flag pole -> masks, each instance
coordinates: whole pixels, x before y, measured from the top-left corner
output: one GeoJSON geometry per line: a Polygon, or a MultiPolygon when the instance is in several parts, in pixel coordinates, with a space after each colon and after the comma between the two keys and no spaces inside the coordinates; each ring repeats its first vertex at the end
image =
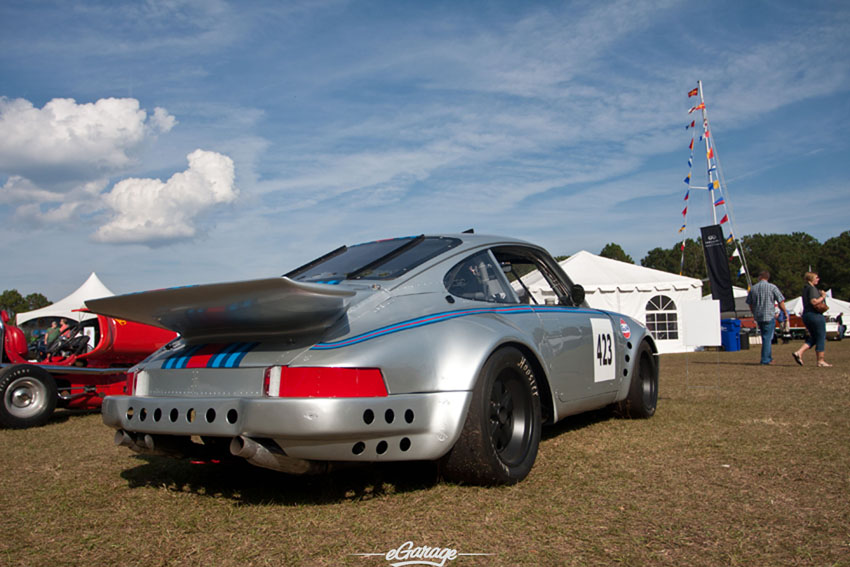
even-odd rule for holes
{"type": "Polygon", "coordinates": [[[709,138],[710,132],[708,123],[707,112],[705,105],[703,88],[701,80],[698,80],[698,91],[703,122],[704,140],[708,166],[708,182],[707,187],[709,191],[710,199],[712,206],[713,224],[717,225],[717,219],[714,194],[714,187],[710,162],[712,153],[709,138]]]}

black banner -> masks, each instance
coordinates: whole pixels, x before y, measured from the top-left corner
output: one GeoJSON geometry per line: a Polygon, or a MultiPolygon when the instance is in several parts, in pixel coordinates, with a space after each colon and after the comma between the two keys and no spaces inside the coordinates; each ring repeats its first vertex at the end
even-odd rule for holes
{"type": "Polygon", "coordinates": [[[726,247],[721,226],[715,225],[701,227],[702,242],[711,289],[712,298],[720,301],[720,312],[735,312],[735,306],[732,288],[731,276],[728,263],[726,247]]]}

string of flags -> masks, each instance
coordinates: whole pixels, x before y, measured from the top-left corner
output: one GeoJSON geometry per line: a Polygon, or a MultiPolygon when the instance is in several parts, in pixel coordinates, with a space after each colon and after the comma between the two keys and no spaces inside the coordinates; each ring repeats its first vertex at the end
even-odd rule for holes
{"type": "MultiPolygon", "coordinates": [[[[691,130],[691,137],[689,145],[688,172],[683,181],[687,186],[684,198],[684,207],[682,211],[682,225],[677,232],[682,233],[680,275],[682,275],[684,268],[685,233],[687,226],[688,203],[691,189],[702,189],[712,191],[715,198],[713,204],[715,208],[722,207],[718,212],[722,211],[723,215],[719,221],[720,226],[729,222],[729,215],[726,199],[723,192],[718,174],[717,159],[706,115],[703,111],[702,129],[697,140],[696,119],[691,119],[685,126],[685,130],[691,130]],[[694,146],[697,141],[705,145],[706,151],[707,175],[707,187],[699,187],[692,185],[693,174],[694,146]]],[[[703,100],[689,109],[688,115],[706,108],[703,100]]],[[[688,98],[701,95],[698,87],[688,91],[688,98]]],[[[734,243],[735,239],[730,227],[727,243],[734,243]]],[[[738,276],[744,274],[745,269],[742,263],[738,276]]],[[[733,257],[740,258],[737,248],[733,257]]]]}
{"type": "MultiPolygon", "coordinates": [[[[730,260],[737,258],[740,260],[740,254],[738,248],[735,248],[730,258],[730,260]]],[[[744,275],[745,271],[743,264],[742,262],[737,273],[738,276],[744,275]]]]}

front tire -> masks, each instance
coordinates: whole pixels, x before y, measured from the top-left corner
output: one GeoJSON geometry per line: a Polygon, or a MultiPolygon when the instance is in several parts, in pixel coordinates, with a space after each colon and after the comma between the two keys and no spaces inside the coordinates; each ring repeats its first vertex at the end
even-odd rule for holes
{"type": "Polygon", "coordinates": [[[501,485],[514,484],[522,480],[529,474],[537,455],[542,426],[540,398],[535,375],[525,356],[516,348],[506,346],[492,354],[483,367],[476,383],[465,423],[459,439],[442,461],[442,474],[448,481],[482,485],[501,485]]]}
{"type": "Polygon", "coordinates": [[[48,420],[55,409],[57,402],[57,388],[54,378],[46,371],[36,366],[28,365],[14,365],[0,372],[0,395],[2,399],[0,406],[0,426],[19,429],[44,425],[48,420]]]}
{"type": "Polygon", "coordinates": [[[644,342],[640,346],[638,353],[637,365],[631,381],[628,397],[619,403],[619,411],[623,416],[628,418],[645,419],[653,416],[656,410],[658,395],[658,380],[659,370],[656,358],[648,344],[644,342]]]}

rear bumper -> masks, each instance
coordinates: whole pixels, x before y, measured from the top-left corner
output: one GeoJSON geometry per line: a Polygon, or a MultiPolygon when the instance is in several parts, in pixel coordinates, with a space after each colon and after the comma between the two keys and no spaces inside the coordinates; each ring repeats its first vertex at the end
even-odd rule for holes
{"type": "Polygon", "coordinates": [[[107,426],[132,432],[164,435],[230,437],[240,436],[273,439],[288,456],[302,459],[340,461],[432,460],[441,457],[454,445],[463,427],[471,391],[410,394],[371,398],[189,398],[118,396],[104,398],[102,409],[102,419],[107,426]]]}

